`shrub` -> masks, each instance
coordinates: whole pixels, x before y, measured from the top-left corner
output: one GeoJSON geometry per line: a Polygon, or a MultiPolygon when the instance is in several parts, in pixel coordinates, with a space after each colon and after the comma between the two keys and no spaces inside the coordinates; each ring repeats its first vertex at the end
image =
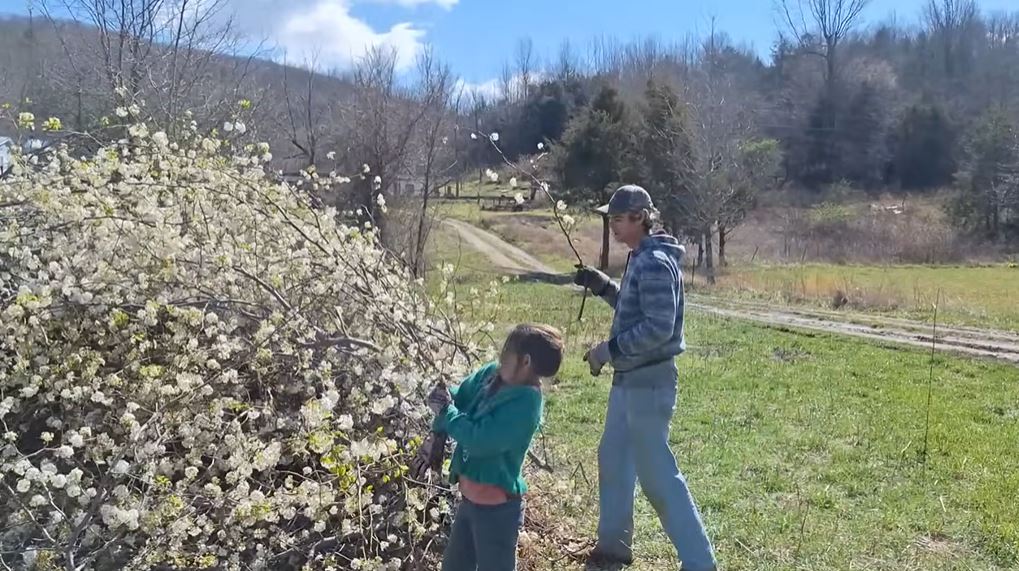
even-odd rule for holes
{"type": "MultiPolygon", "coordinates": [[[[431,303],[399,264],[377,245],[370,223],[359,227],[342,224],[335,211],[315,208],[304,191],[268,177],[262,166],[269,158],[267,145],[238,146],[184,123],[177,141],[137,120],[124,139],[78,159],[63,145],[37,158],[17,157],[10,178],[0,183],[0,480],[4,509],[0,511],[0,559],[9,566],[44,569],[153,569],[401,568],[436,529],[439,510],[422,489],[407,482],[405,466],[426,426],[421,398],[425,386],[461,373],[489,328],[481,318],[471,327],[455,320],[457,303],[451,293],[443,306],[431,303]]],[[[318,176],[305,173],[311,187],[318,176]]]]}

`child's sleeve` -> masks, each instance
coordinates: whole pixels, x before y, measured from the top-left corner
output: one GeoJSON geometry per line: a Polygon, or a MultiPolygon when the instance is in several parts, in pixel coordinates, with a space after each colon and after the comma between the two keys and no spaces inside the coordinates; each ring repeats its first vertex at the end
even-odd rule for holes
{"type": "Polygon", "coordinates": [[[486,457],[529,446],[541,420],[542,398],[540,392],[535,391],[525,398],[520,398],[497,408],[489,415],[474,419],[462,413],[454,405],[448,408],[444,417],[445,432],[458,442],[471,457],[486,457]]]}
{"type": "MultiPolygon", "coordinates": [[[[453,406],[459,409],[466,408],[475,397],[479,389],[487,377],[494,372],[498,365],[497,363],[491,363],[479,369],[470,375],[466,377],[455,387],[448,387],[453,398],[453,406]]],[[[444,432],[444,422],[445,416],[441,414],[436,416],[433,422],[433,430],[439,432],[444,432]]]]}

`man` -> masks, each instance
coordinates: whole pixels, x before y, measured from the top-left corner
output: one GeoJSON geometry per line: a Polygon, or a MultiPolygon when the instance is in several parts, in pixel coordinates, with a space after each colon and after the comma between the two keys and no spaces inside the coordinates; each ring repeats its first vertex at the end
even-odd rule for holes
{"type": "Polygon", "coordinates": [[[597,544],[592,554],[593,562],[632,564],[633,513],[636,480],[640,481],[642,489],[659,516],[660,522],[676,549],[684,571],[713,571],[716,567],[713,550],[692,497],[667,442],[675,406],[678,377],[675,357],[684,351],[684,298],[681,263],[685,251],[675,238],[663,232],[651,232],[657,212],[648,193],[639,186],[631,185],[620,187],[600,210],[609,216],[614,237],[632,250],[621,283],[616,285],[604,273],[589,267],[579,268],[574,283],[586,287],[616,309],[609,339],[592,347],[585,357],[596,376],[606,364],[612,364],[614,371],[604,431],[599,448],[599,477],[600,513],[597,544]]]}

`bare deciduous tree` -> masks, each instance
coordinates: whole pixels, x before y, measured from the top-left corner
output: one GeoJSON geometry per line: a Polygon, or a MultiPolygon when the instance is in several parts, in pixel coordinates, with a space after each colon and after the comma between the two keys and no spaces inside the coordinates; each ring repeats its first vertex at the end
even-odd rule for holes
{"type": "Polygon", "coordinates": [[[581,71],[576,55],[569,40],[568,39],[563,41],[560,45],[556,61],[553,68],[553,77],[560,82],[565,82],[573,80],[577,78],[581,71]]]}
{"type": "Polygon", "coordinates": [[[940,39],[945,74],[950,78],[954,76],[956,71],[957,52],[966,29],[970,27],[977,18],[978,12],[975,0],[929,0],[924,10],[924,18],[930,33],[940,39]]]}
{"type": "Polygon", "coordinates": [[[535,81],[535,66],[533,50],[533,41],[528,37],[520,40],[517,45],[516,56],[516,77],[513,78],[515,84],[515,93],[513,99],[518,100],[526,100],[530,93],[531,86],[535,81]]]}
{"type": "Polygon", "coordinates": [[[416,234],[408,262],[416,276],[421,276],[424,270],[425,246],[434,220],[429,211],[429,197],[449,181],[449,174],[456,165],[455,160],[449,165],[450,148],[447,133],[457,118],[450,113],[458,107],[462,90],[456,95],[457,101],[452,101],[453,78],[448,66],[437,61],[433,51],[429,49],[423,52],[418,61],[420,84],[418,95],[424,113],[419,146],[421,152],[420,167],[422,171],[421,206],[418,215],[416,234]]]}
{"type": "Polygon", "coordinates": [[[870,0],[778,0],[780,10],[790,30],[803,45],[820,48],[812,53],[825,59],[825,81],[828,94],[833,96],[838,82],[838,65],[839,47],[852,31],[870,0]]]}
{"type": "Polygon", "coordinates": [[[354,71],[355,94],[353,103],[350,133],[353,153],[371,168],[371,176],[365,177],[353,197],[354,204],[365,209],[376,220],[385,242],[387,237],[385,224],[377,200],[378,194],[389,195],[395,188],[396,178],[408,173],[409,151],[415,140],[415,134],[430,105],[426,102],[417,100],[409,89],[400,86],[396,72],[397,52],[384,47],[372,47],[358,62],[354,71]]]}
{"type": "Polygon", "coordinates": [[[283,91],[286,110],[288,138],[296,153],[286,158],[299,160],[302,168],[315,166],[320,157],[321,140],[327,127],[324,120],[327,113],[326,102],[322,100],[322,95],[316,87],[316,80],[319,76],[317,65],[313,59],[309,64],[303,90],[299,93],[292,93],[290,77],[294,72],[284,65],[283,91]]]}
{"type": "Polygon", "coordinates": [[[79,102],[78,123],[82,121],[81,101],[88,82],[98,77],[102,79],[102,96],[120,105],[141,97],[149,106],[149,113],[162,118],[175,118],[187,109],[213,117],[223,113],[223,106],[236,101],[237,92],[259,50],[249,50],[246,56],[229,61],[218,56],[236,54],[241,39],[234,28],[228,0],[42,0],[39,5],[43,13],[58,32],[63,50],[73,73],[72,92],[79,102]],[[94,42],[85,45],[65,37],[59,22],[64,16],[93,25],[94,42]]]}

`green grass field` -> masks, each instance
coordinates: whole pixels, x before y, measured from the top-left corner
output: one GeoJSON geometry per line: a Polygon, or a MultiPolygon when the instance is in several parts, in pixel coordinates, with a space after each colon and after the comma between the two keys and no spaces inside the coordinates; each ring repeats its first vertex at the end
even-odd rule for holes
{"type": "MultiPolygon", "coordinates": [[[[936,357],[927,452],[923,455],[930,354],[874,345],[839,337],[789,333],[695,314],[688,314],[688,352],[680,358],[680,395],[672,430],[673,449],[701,507],[724,570],[828,569],[921,570],[1005,570],[1019,567],[1019,375],[1014,367],[945,356],[936,357]]],[[[545,432],[559,478],[566,478],[581,500],[554,510],[553,518],[574,514],[563,526],[579,528],[578,535],[593,537],[596,521],[596,452],[609,386],[609,377],[591,378],[580,358],[584,347],[608,330],[610,315],[603,303],[588,302],[584,324],[574,322],[580,297],[566,289],[544,284],[510,283],[504,299],[506,324],[532,320],[554,323],[565,331],[571,355],[554,385],[550,387],[545,432]],[[576,470],[582,464],[591,487],[576,470]]],[[[648,503],[639,500],[636,550],[639,570],[675,569],[670,548],[648,503]]]]}
{"type": "MultiPolygon", "coordinates": [[[[688,352],[680,357],[680,392],[672,428],[672,446],[704,515],[723,570],[1002,570],[1019,568],[1019,371],[1013,366],[946,355],[935,356],[933,380],[930,384],[930,353],[829,335],[789,332],[688,312],[687,321],[688,352]]],[[[580,294],[552,284],[514,282],[503,286],[501,326],[527,321],[548,322],[563,329],[570,353],[559,377],[547,387],[548,402],[544,438],[533,448],[557,466],[554,475],[534,478],[534,518],[561,531],[529,536],[527,569],[580,569],[564,552],[577,539],[593,538],[597,519],[597,450],[609,389],[609,377],[592,378],[581,359],[584,349],[607,333],[612,315],[602,302],[588,298],[583,323],[576,322],[580,294]]],[[[1005,300],[1017,270],[1006,268],[850,268],[830,266],[811,269],[761,268],[755,280],[823,281],[824,276],[852,272],[852,283],[906,293],[923,291],[920,279],[936,282],[945,295],[942,307],[951,321],[1008,327],[1017,313],[1005,300]]],[[[638,499],[635,571],[676,569],[671,548],[646,500],[638,499]]],[[[487,282],[495,275],[484,259],[469,251],[459,254],[462,283],[487,282]]],[[[917,307],[928,302],[918,292],[917,307]]]]}

